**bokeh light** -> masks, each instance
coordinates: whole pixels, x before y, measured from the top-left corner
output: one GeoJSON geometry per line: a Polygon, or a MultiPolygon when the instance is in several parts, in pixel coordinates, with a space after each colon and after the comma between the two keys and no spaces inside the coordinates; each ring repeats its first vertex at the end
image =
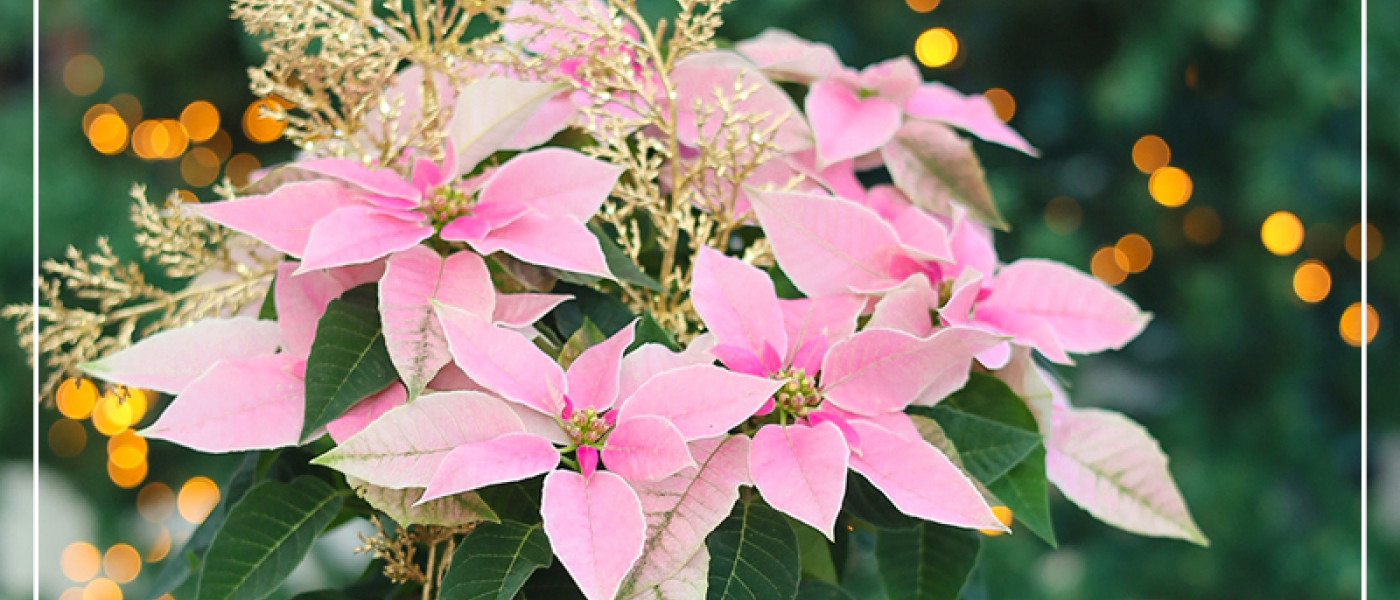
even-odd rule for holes
{"type": "Polygon", "coordinates": [[[261,165],[257,158],[248,153],[240,153],[230,158],[225,166],[225,175],[235,187],[241,187],[249,185],[252,172],[260,168],[261,165]]]}
{"type": "Polygon", "coordinates": [[[118,465],[109,459],[107,463],[107,469],[109,477],[113,483],[119,487],[126,489],[134,488],[142,483],[147,475],[148,465],[143,456],[141,461],[137,463],[135,467],[125,468],[118,465]]]}
{"type": "Polygon", "coordinates": [[[1188,201],[1192,193],[1193,186],[1192,181],[1187,173],[1179,167],[1165,166],[1152,171],[1149,181],[1149,190],[1153,199],[1164,206],[1171,207],[1180,206],[1188,201]]]}
{"type": "Polygon", "coordinates": [[[180,114],[179,121],[183,126],[192,142],[202,142],[211,138],[219,128],[220,118],[217,110],[212,103],[205,100],[197,100],[186,106],[180,114]]]}
{"type": "Polygon", "coordinates": [[[1296,295],[1305,302],[1316,303],[1325,299],[1330,291],[1331,283],[1331,276],[1329,271],[1323,263],[1317,260],[1310,259],[1303,262],[1296,268],[1293,278],[1293,287],[1296,295]]]}
{"type": "Polygon", "coordinates": [[[906,3],[911,10],[922,13],[928,12],[936,8],[939,4],[941,0],[906,0],[906,3]]]}
{"type": "Polygon", "coordinates": [[[101,556],[98,549],[91,543],[79,541],[69,544],[62,552],[60,556],[60,567],[65,577],[75,582],[81,583],[86,582],[96,576],[100,568],[101,556]]]}
{"type": "Polygon", "coordinates": [[[142,559],[140,553],[131,545],[120,543],[110,547],[104,555],[103,564],[104,571],[107,577],[120,584],[130,583],[139,575],[142,559]]]}
{"type": "Polygon", "coordinates": [[[95,384],[90,380],[79,378],[69,378],[61,383],[56,393],[56,401],[57,407],[61,414],[70,419],[84,419],[90,415],[98,398],[99,393],[95,384]]]}
{"type": "Polygon", "coordinates": [[[101,63],[93,56],[89,54],[79,54],[68,60],[63,70],[63,81],[66,88],[70,93],[79,96],[87,96],[97,91],[103,82],[104,72],[101,63]]]}
{"type": "Polygon", "coordinates": [[[122,402],[117,392],[113,389],[104,394],[97,403],[92,413],[92,422],[95,429],[104,435],[113,436],[128,428],[133,422],[134,411],[132,403],[122,402]]]}
{"type": "Polygon", "coordinates": [[[1287,211],[1276,211],[1267,217],[1261,227],[1261,239],[1265,247],[1273,254],[1283,256],[1289,255],[1297,251],[1301,246],[1304,240],[1305,233],[1303,225],[1297,216],[1287,211]]]}
{"type": "Polygon", "coordinates": [[[1148,134],[1143,136],[1136,141],[1132,149],[1132,159],[1137,169],[1146,174],[1152,173],[1169,164],[1171,154],[1169,146],[1160,136],[1148,134]]]}
{"type": "Polygon", "coordinates": [[[955,35],[948,29],[941,27],[937,27],[926,30],[917,37],[915,44],[915,55],[919,62],[928,67],[934,68],[945,66],[954,60],[958,53],[958,41],[955,35]]]}
{"type": "MultiPolygon", "coordinates": [[[[1358,223],[1348,229],[1345,240],[1345,247],[1349,256],[1356,260],[1361,260],[1362,248],[1362,234],[1363,228],[1362,224],[1358,223]]],[[[1366,238],[1366,260],[1373,260],[1380,254],[1383,242],[1380,231],[1374,224],[1368,223],[1364,226],[1366,238]]]]}
{"type": "Polygon", "coordinates": [[[1013,118],[1016,108],[1016,103],[1013,96],[1006,90],[999,88],[991,88],[984,92],[983,96],[989,101],[997,115],[1004,122],[1008,122],[1013,118]]]}
{"type": "Polygon", "coordinates": [[[186,481],[181,487],[177,500],[178,510],[182,518],[191,523],[197,524],[202,522],[219,501],[220,493],[216,484],[208,478],[203,476],[195,476],[186,481]]]}
{"type": "MultiPolygon", "coordinates": [[[[1012,510],[1008,507],[1003,505],[998,505],[990,507],[993,513],[1000,523],[1006,526],[1010,526],[1013,520],[1014,515],[1012,510]]],[[[982,534],[990,536],[996,536],[1005,533],[1001,530],[997,529],[984,528],[979,530],[982,534]]]]}
{"type": "Polygon", "coordinates": [[[232,143],[231,138],[226,130],[220,128],[207,140],[202,143],[202,147],[208,148],[215,153],[219,161],[222,162],[228,158],[232,148],[232,143]]]}
{"type": "Polygon", "coordinates": [[[1093,275],[1108,284],[1116,286],[1124,281],[1128,272],[1119,265],[1130,262],[1116,246],[1106,246],[1097,250],[1091,258],[1091,271],[1093,275]]]}
{"type": "Polygon", "coordinates": [[[133,129],[131,135],[131,147],[138,157],[148,160],[152,160],[159,157],[152,147],[151,140],[154,130],[157,125],[155,121],[140,121],[133,129]]]}
{"type": "Polygon", "coordinates": [[[118,467],[125,469],[133,469],[146,459],[148,448],[147,441],[132,430],[127,429],[109,438],[107,445],[109,460],[118,467]]]}
{"type": "Polygon", "coordinates": [[[168,528],[162,526],[156,538],[147,553],[145,560],[148,562],[159,562],[167,557],[172,546],[172,538],[168,528]]]}
{"type": "MultiPolygon", "coordinates": [[[[1353,346],[1360,346],[1362,342],[1362,302],[1355,302],[1345,309],[1339,321],[1339,331],[1342,338],[1349,344],[1353,346]]],[[[1367,343],[1373,340],[1379,329],[1379,313],[1368,303],[1364,308],[1366,317],[1365,330],[1365,339],[1367,343]]]]}
{"type": "Polygon", "coordinates": [[[242,124],[245,136],[252,141],[259,143],[266,143],[274,141],[280,137],[286,126],[286,122],[266,115],[276,112],[282,107],[280,103],[271,98],[262,98],[251,103],[244,112],[242,124]]]}
{"type": "Polygon", "coordinates": [[[89,136],[92,124],[99,115],[110,114],[120,116],[115,108],[109,104],[103,103],[99,103],[90,107],[85,111],[82,122],[82,128],[84,136],[89,136]]]}
{"type": "Polygon", "coordinates": [[[1149,241],[1142,235],[1135,233],[1131,233],[1121,237],[1115,246],[1118,252],[1114,253],[1115,260],[1123,259],[1117,265],[1128,273],[1138,273],[1146,269],[1151,263],[1153,256],[1153,249],[1149,241]]]}
{"type": "Polygon", "coordinates": [[[83,594],[83,587],[75,587],[66,588],[59,596],[57,600],[82,600],[83,594]]]}
{"type": "Polygon", "coordinates": [[[157,122],[157,127],[152,134],[152,149],[156,151],[159,158],[169,159],[178,157],[184,154],[189,144],[189,137],[184,128],[179,121],[172,119],[163,119],[157,122]]]}
{"type": "Polygon", "coordinates": [[[96,116],[87,131],[90,144],[98,151],[104,154],[116,154],[125,149],[128,141],[128,131],[126,123],[116,114],[109,113],[96,116]]]}
{"type": "Polygon", "coordinates": [[[84,589],[82,598],[85,600],[122,600],[122,592],[118,584],[111,580],[106,578],[97,578],[87,584],[84,589]]]}
{"type": "Polygon", "coordinates": [[[64,418],[56,420],[50,427],[47,434],[47,438],[50,449],[58,456],[66,458],[80,454],[85,447],[87,439],[87,433],[85,427],[78,421],[64,418]]]}
{"type": "Polygon", "coordinates": [[[193,187],[204,187],[209,185],[217,179],[219,172],[219,162],[217,154],[211,149],[200,147],[196,147],[186,154],[181,161],[181,174],[187,184],[193,187]]]}
{"type": "Polygon", "coordinates": [[[142,517],[151,522],[160,522],[170,517],[175,512],[175,494],[169,486],[161,482],[152,482],[147,484],[138,492],[137,501],[137,508],[142,517]]]}
{"type": "Polygon", "coordinates": [[[1067,196],[1058,196],[1050,200],[1045,207],[1044,218],[1048,228],[1057,234],[1066,235],[1076,231],[1082,222],[1083,211],[1080,205],[1074,198],[1067,196]]]}
{"type": "Polygon", "coordinates": [[[139,100],[134,96],[128,93],[120,93],[115,95],[109,100],[109,104],[114,107],[118,113],[127,124],[138,123],[143,119],[143,109],[139,100]]]}
{"type": "Polygon", "coordinates": [[[1207,245],[1217,240],[1221,232],[1221,221],[1219,215],[1211,206],[1198,206],[1187,212],[1183,220],[1182,226],[1184,235],[1190,242],[1200,245],[1207,245]]]}

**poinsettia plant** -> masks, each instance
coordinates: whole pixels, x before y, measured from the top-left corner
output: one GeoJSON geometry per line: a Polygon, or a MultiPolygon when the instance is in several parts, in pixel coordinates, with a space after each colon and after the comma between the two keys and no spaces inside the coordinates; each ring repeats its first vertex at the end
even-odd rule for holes
{"type": "Polygon", "coordinates": [[[157,596],[194,577],[199,598],[262,598],[276,589],[329,525],[355,517],[373,521],[375,566],[343,593],[443,598],[851,598],[850,569],[871,564],[889,598],[956,598],[976,561],[981,537],[1024,529],[1053,545],[1047,484],[1102,520],[1131,531],[1204,543],[1152,437],[1121,414],[1072,406],[1048,365],[1126,345],[1150,319],[1126,296],[1069,266],[1038,259],[998,260],[992,228],[1005,228],[966,134],[1034,156],[1035,148],[997,118],[987,100],[925,80],[907,57],[853,69],[828,46],[775,29],[721,51],[714,46],[722,0],[680,0],[672,15],[649,19],[630,0],[426,2],[236,0],[233,11],[268,50],[268,63],[252,72],[255,93],[279,95],[293,108],[276,114],[303,152],[215,203],[155,207],[139,195],[135,211],[146,258],[193,280],[185,292],[112,297],[82,286],[131,275],[102,261],[52,265],[47,304],[27,316],[45,321],[50,371],[163,392],[172,399],[140,435],[206,452],[247,454],[217,507],[170,566],[151,585],[157,596]],[[94,312],[63,304],[65,289],[101,304],[94,312]]]}

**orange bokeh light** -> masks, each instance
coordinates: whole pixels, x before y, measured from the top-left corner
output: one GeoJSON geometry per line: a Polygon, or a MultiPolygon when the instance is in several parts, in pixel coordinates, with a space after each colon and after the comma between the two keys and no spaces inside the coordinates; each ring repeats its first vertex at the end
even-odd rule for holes
{"type": "Polygon", "coordinates": [[[85,582],[96,576],[100,568],[101,558],[99,551],[93,544],[81,541],[69,544],[62,552],[60,556],[60,567],[64,575],[71,580],[80,583],[85,582]]]}
{"type": "MultiPolygon", "coordinates": [[[[1362,303],[1356,302],[1345,309],[1339,321],[1339,332],[1342,338],[1349,344],[1353,346],[1361,346],[1363,326],[1362,319],[1362,303]]],[[[1367,343],[1373,340],[1379,329],[1379,313],[1368,303],[1365,307],[1365,339],[1367,343]]]]}
{"type": "Polygon", "coordinates": [[[1276,255],[1285,256],[1296,252],[1303,244],[1305,233],[1303,225],[1300,219],[1292,213],[1287,211],[1276,211],[1266,218],[1261,227],[1260,233],[1263,244],[1270,252],[1276,255]]]}
{"type": "Polygon", "coordinates": [[[56,393],[56,404],[61,414],[70,419],[83,419],[90,415],[98,398],[98,389],[92,381],[80,378],[67,378],[59,387],[56,393]]]}
{"type": "Polygon", "coordinates": [[[1193,188],[1192,180],[1186,172],[1178,167],[1166,166],[1154,170],[1149,180],[1149,190],[1153,199],[1164,206],[1171,207],[1181,206],[1190,199],[1193,188]]]}
{"type": "Polygon", "coordinates": [[[1161,137],[1154,135],[1144,135],[1136,141],[1132,149],[1132,159],[1136,167],[1143,173],[1151,173],[1169,164],[1171,154],[1169,146],[1161,137]]]}
{"type": "Polygon", "coordinates": [[[1129,260],[1116,246],[1105,246],[1096,251],[1091,259],[1091,271],[1094,276],[1107,283],[1115,286],[1123,282],[1127,275],[1127,271],[1120,266],[1120,264],[1128,264],[1129,260]]]}
{"type": "Polygon", "coordinates": [[[1013,96],[1006,90],[999,88],[992,88],[985,91],[983,95],[991,104],[999,119],[1005,122],[1009,122],[1014,116],[1016,109],[1016,103],[1013,96]]]}
{"type": "Polygon", "coordinates": [[[184,127],[190,140],[194,142],[202,142],[211,138],[218,129],[220,121],[219,113],[212,103],[204,100],[197,100],[189,104],[182,110],[179,120],[184,127]]]}
{"type": "Polygon", "coordinates": [[[1115,260],[1124,259],[1118,266],[1129,273],[1137,273],[1146,269],[1151,263],[1153,256],[1153,249],[1150,243],[1143,235],[1131,233],[1121,237],[1115,246],[1118,251],[1115,255],[1115,260]]]}
{"type": "Polygon", "coordinates": [[[270,97],[257,100],[250,104],[244,113],[242,123],[245,135],[249,139],[258,143],[266,143],[274,141],[279,138],[285,129],[287,122],[268,116],[277,112],[282,108],[282,104],[270,97]]]}
{"type": "Polygon", "coordinates": [[[178,511],[183,518],[191,523],[200,524],[218,503],[220,495],[217,485],[207,477],[201,476],[195,476],[186,481],[181,487],[177,501],[178,511]]]}

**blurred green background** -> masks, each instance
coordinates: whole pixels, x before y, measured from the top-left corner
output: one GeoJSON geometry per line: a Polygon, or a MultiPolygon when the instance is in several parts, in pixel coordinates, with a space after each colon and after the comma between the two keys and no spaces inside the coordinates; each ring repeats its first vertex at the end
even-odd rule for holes
{"type": "MultiPolygon", "coordinates": [[[[1360,349],[1345,341],[1339,328],[1346,310],[1361,299],[1360,3],[1321,0],[1177,0],[1172,2],[945,0],[738,0],[729,9],[723,36],[742,40],[770,26],[831,43],[855,67],[913,51],[920,32],[945,27],[958,41],[957,55],[947,65],[923,70],[927,80],[942,80],[968,94],[998,88],[1015,103],[1010,122],[1043,152],[1039,160],[992,145],[977,143],[994,191],[1014,230],[996,239],[1003,260],[1036,255],[1090,269],[1095,253],[1139,233],[1152,247],[1150,263],[1118,286],[1157,317],[1141,337],[1121,352],[1087,357],[1066,373],[1077,404],[1113,407],[1144,423],[1172,458],[1171,469],[1212,547],[1131,536],[1089,518],[1063,498],[1052,500],[1060,548],[1051,549],[1030,535],[1001,536],[986,543],[968,598],[1125,599],[1126,598],[1348,598],[1360,595],[1360,349]],[[1192,183],[1189,201],[1174,209],[1154,201],[1133,149],[1142,136],[1158,135],[1192,183]],[[1261,225],[1276,210],[1294,214],[1303,227],[1302,246],[1279,256],[1261,243],[1261,225]],[[1323,266],[1331,281],[1325,297],[1314,303],[1299,299],[1294,271],[1307,260],[1323,266]]],[[[241,125],[248,104],[246,68],[262,60],[255,44],[229,18],[223,1],[45,0],[40,7],[40,256],[57,257],[67,245],[93,250],[96,236],[109,235],[119,253],[131,258],[128,188],[145,182],[156,198],[178,187],[213,198],[198,164],[181,171],[185,159],[144,160],[129,149],[111,156],[99,153],[84,135],[84,115],[92,106],[110,102],[133,125],[144,119],[177,119],[191,101],[209,100],[219,113],[229,147],[205,142],[222,163],[241,152],[256,157],[262,165],[288,159],[287,143],[254,143],[241,125]],[[101,67],[100,82],[73,57],[90,54],[101,67]]],[[[1370,301],[1380,325],[1370,346],[1371,598],[1400,598],[1400,410],[1396,323],[1400,323],[1400,40],[1396,1],[1371,3],[1370,130],[1370,301]]],[[[103,551],[121,542],[147,554],[164,527],[178,541],[191,527],[178,513],[150,521],[136,511],[138,489],[121,489],[108,478],[105,438],[83,422],[88,441],[76,457],[59,457],[45,439],[60,415],[44,410],[39,431],[44,496],[41,523],[40,588],[47,599],[82,585],[60,569],[60,554],[71,542],[86,541],[103,551]]],[[[20,3],[0,4],[0,190],[24,190],[29,174],[28,12],[20,3]]],[[[0,416],[6,474],[28,459],[30,376],[8,328],[0,338],[0,381],[11,392],[0,416]]],[[[27,301],[30,243],[28,202],[7,202],[0,237],[6,250],[0,279],[5,303],[27,301]]],[[[161,443],[152,443],[144,483],[163,482],[175,490],[196,474],[222,481],[233,457],[206,457],[161,443]]],[[[293,587],[356,567],[343,550],[319,553],[293,587]]],[[[160,563],[145,563],[128,596],[140,591],[160,563]]],[[[14,598],[29,595],[23,581],[10,579],[0,592],[14,598]]],[[[1113,249],[1102,255],[1100,270],[1110,280],[1124,276],[1113,269],[1113,249]]],[[[1145,167],[1161,166],[1160,156],[1140,151],[1145,167]]]]}

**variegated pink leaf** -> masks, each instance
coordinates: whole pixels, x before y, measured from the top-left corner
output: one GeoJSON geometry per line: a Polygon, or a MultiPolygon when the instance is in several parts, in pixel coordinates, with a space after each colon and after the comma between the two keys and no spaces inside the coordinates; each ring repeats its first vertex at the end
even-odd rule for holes
{"type": "Polygon", "coordinates": [[[410,248],[432,235],[433,227],[421,219],[418,212],[393,211],[362,205],[355,205],[338,209],[320,221],[312,228],[298,273],[318,269],[366,263],[395,252],[410,248]]]}
{"type": "Polygon", "coordinates": [[[430,303],[434,301],[485,316],[493,314],[496,294],[486,265],[479,255],[468,252],[457,252],[445,258],[426,246],[419,245],[390,256],[384,276],[379,285],[379,302],[385,340],[392,362],[412,397],[416,397],[451,358],[447,341],[430,303]]]}
{"type": "Polygon", "coordinates": [[[79,365],[87,374],[110,382],[177,394],[220,361],[246,359],[274,353],[281,342],[277,323],[246,317],[235,317],[227,319],[217,318],[204,319],[183,327],[157,333],[131,346],[93,362],[79,365]]]}
{"type": "Polygon", "coordinates": [[[600,412],[613,407],[618,397],[620,370],[623,354],[635,338],[636,320],[604,341],[589,347],[577,356],[566,373],[570,400],[575,409],[591,409],[600,412]]]}
{"type": "Polygon", "coordinates": [[[785,30],[769,28],[756,37],[736,43],[735,49],[756,64],[764,74],[777,81],[790,81],[807,84],[825,77],[843,66],[833,47],[827,44],[805,40],[785,30]]]}
{"type": "Polygon", "coordinates": [[[452,171],[457,174],[464,174],[473,170],[484,159],[508,144],[538,110],[561,89],[557,84],[530,82],[502,77],[491,77],[475,81],[459,90],[449,127],[449,137],[455,150],[456,164],[452,171]]]}
{"type": "Polygon", "coordinates": [[[299,445],[304,409],[304,381],[298,373],[302,361],[285,353],[216,363],[175,397],[156,422],[139,433],[142,437],[168,440],[199,451],[212,453],[268,449],[299,445]]]}
{"type": "Polygon", "coordinates": [[[860,418],[848,422],[861,439],[861,453],[851,455],[850,466],[883,492],[899,510],[914,517],[960,527],[1008,530],[997,518],[973,482],[942,452],[918,437],[905,437],[860,418]]]}
{"type": "Polygon", "coordinates": [[[624,577],[642,553],[646,532],[646,522],[639,499],[631,487],[618,475],[601,470],[587,478],[571,471],[558,470],[547,475],[544,484],[541,510],[545,532],[555,553],[588,600],[610,600],[614,598],[624,577]]]}
{"type": "Polygon", "coordinates": [[[601,454],[604,465],[611,471],[621,475],[630,482],[656,481],[670,476],[680,470],[695,464],[683,438],[677,428],[665,419],[651,416],[638,416],[621,420],[609,434],[601,454]]]}
{"type": "Polygon", "coordinates": [[[408,396],[404,386],[396,381],[384,389],[356,403],[342,415],[326,424],[327,432],[336,443],[342,443],[355,434],[362,430],[384,413],[407,402],[408,396]]]}
{"type": "Polygon", "coordinates": [[[1008,226],[994,203],[980,162],[972,151],[970,142],[959,136],[949,127],[938,122],[911,120],[906,122],[882,150],[885,162],[897,187],[907,195],[913,204],[933,214],[952,216],[949,201],[958,202],[976,218],[989,225],[1005,230],[1008,226]]]}
{"type": "Polygon", "coordinates": [[[805,106],[815,139],[819,165],[824,166],[854,158],[878,149],[889,141],[900,127],[902,115],[899,105],[879,97],[861,97],[857,90],[833,78],[829,78],[813,83],[805,99],[805,106]]]}
{"type": "Polygon", "coordinates": [[[586,221],[596,213],[622,173],[622,168],[575,151],[561,148],[545,148],[518,155],[501,166],[482,187],[479,199],[480,204],[491,204],[503,201],[520,203],[542,213],[567,216],[581,222],[586,221]]]}
{"type": "Polygon", "coordinates": [[[549,415],[560,415],[567,384],[563,370],[550,358],[519,333],[493,325],[484,318],[466,311],[435,303],[438,316],[442,324],[455,362],[474,381],[508,399],[549,415]]]}
{"type": "Polygon", "coordinates": [[[337,181],[303,181],[284,184],[266,195],[241,197],[231,201],[202,204],[189,208],[206,219],[247,234],[287,254],[297,257],[303,256],[312,228],[319,222],[341,207],[363,204],[347,186],[337,181]]]}
{"type": "Polygon", "coordinates": [[[666,371],[646,381],[620,408],[620,420],[646,415],[662,417],[673,423],[687,441],[721,435],[753,415],[784,382],[729,371],[707,364],[698,364],[666,371]]]}
{"type": "Polygon", "coordinates": [[[942,121],[967,131],[986,141],[995,143],[1018,150],[1031,156],[1039,156],[1039,152],[1020,135],[1001,120],[989,101],[980,94],[965,96],[944,84],[933,82],[924,84],[908,98],[903,108],[909,116],[942,121]]]}
{"type": "Polygon", "coordinates": [[[897,235],[891,226],[871,209],[848,200],[820,194],[750,190],[757,218],[773,246],[779,264],[800,290],[811,297],[849,294],[853,289],[872,290],[893,287],[903,280],[898,266],[902,251],[897,235]]]}
{"type": "Polygon", "coordinates": [[[1042,259],[1021,259],[1001,269],[993,279],[991,294],[977,306],[975,314],[980,316],[985,306],[990,310],[1001,310],[1031,317],[1048,325],[1065,350],[1082,354],[1121,348],[1138,335],[1151,319],[1151,315],[1141,311],[1131,299],[1099,280],[1066,265],[1042,259]]]}
{"type": "Polygon", "coordinates": [[[979,330],[967,328],[945,328],[928,338],[918,338],[900,331],[888,329],[867,329],[832,347],[822,364],[822,390],[828,400],[842,409],[869,416],[898,411],[932,388],[945,394],[959,388],[965,382],[975,353],[995,345],[1001,338],[979,330]]]}
{"type": "Polygon", "coordinates": [[[766,425],[754,435],[749,456],[749,471],[757,488],[772,507],[824,533],[828,539],[834,539],[834,526],[845,492],[847,464],[850,453],[844,436],[838,427],[829,421],[815,426],[795,425],[766,425]]]}
{"type": "Polygon", "coordinates": [[[771,279],[755,267],[708,247],[702,247],[695,260],[691,298],[695,308],[719,344],[740,346],[758,356],[763,354],[765,347],[771,347],[781,354],[787,351],[788,340],[783,327],[783,317],[771,279]]]}
{"type": "Polygon", "coordinates": [[[559,464],[559,452],[549,440],[529,433],[509,433],[495,438],[464,444],[453,449],[444,456],[418,504],[457,493],[473,490],[490,485],[526,479],[552,470],[559,464]]]}

